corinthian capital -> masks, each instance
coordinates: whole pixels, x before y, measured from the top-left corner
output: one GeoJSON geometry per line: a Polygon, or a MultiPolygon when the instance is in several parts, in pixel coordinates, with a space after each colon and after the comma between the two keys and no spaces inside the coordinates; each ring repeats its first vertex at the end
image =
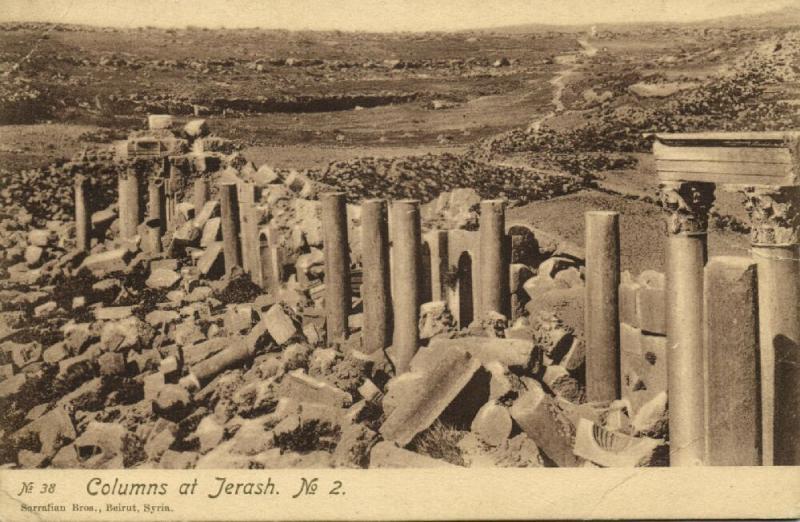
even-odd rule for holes
{"type": "Polygon", "coordinates": [[[800,186],[753,186],[744,188],[745,206],[750,218],[751,230],[751,241],[752,245],[771,246],[787,246],[800,243],[800,186]]]}
{"type": "Polygon", "coordinates": [[[659,186],[659,195],[661,206],[669,212],[668,221],[668,232],[672,234],[701,234],[707,232],[709,212],[715,200],[714,196],[715,184],[702,182],[662,182],[659,186]]]}

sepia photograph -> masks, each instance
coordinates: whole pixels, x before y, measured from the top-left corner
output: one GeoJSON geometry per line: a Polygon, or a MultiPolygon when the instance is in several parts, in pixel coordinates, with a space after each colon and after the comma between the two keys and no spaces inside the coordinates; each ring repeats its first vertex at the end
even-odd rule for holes
{"type": "MultiPolygon", "coordinates": [[[[0,0],[0,478],[8,520],[190,516],[167,504],[201,480],[204,500],[311,496],[318,490],[329,499],[357,493],[344,476],[374,484],[382,470],[408,470],[408,477],[465,476],[490,488],[482,473],[558,476],[554,468],[580,468],[579,477],[601,477],[620,468],[702,469],[720,467],[784,469],[793,480],[773,483],[800,517],[800,412],[800,4],[795,0],[514,0],[494,3],[471,0],[297,0],[0,0]],[[284,470],[327,472],[316,480],[284,470]],[[81,501],[63,492],[74,485],[81,501]]],[[[443,505],[427,517],[470,516],[443,505]]],[[[374,516],[340,511],[332,518],[374,516]]]]}

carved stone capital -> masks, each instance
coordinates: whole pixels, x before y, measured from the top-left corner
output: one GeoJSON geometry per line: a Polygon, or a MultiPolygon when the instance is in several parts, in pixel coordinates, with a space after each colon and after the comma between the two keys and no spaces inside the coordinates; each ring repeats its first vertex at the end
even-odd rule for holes
{"type": "Polygon", "coordinates": [[[662,207],[670,213],[667,219],[667,226],[669,234],[703,234],[707,232],[709,213],[715,199],[714,194],[715,184],[702,182],[661,182],[659,186],[659,198],[662,207]]]}
{"type": "Polygon", "coordinates": [[[769,187],[765,186],[750,186],[743,189],[745,200],[745,207],[750,217],[751,233],[751,244],[758,246],[788,246],[800,243],[800,186],[769,187]]]}

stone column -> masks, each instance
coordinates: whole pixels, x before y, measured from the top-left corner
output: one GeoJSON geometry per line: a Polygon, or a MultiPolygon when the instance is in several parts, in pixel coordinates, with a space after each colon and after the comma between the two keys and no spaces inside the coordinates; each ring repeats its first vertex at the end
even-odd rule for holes
{"type": "Polygon", "coordinates": [[[346,200],[344,192],[328,192],[321,195],[322,210],[323,244],[325,263],[325,299],[327,338],[329,343],[346,339],[348,335],[348,320],[351,309],[351,301],[349,249],[347,222],[346,200]]]}
{"type": "Polygon", "coordinates": [[[667,220],[666,278],[667,292],[667,344],[670,446],[670,466],[685,466],[702,465],[704,461],[704,385],[703,360],[703,272],[707,257],[707,229],[709,212],[714,200],[715,184],[696,182],[662,182],[660,186],[661,203],[669,213],[667,220]]]}
{"type": "Polygon", "coordinates": [[[392,300],[394,321],[393,344],[395,370],[398,375],[407,372],[410,361],[418,350],[419,344],[419,287],[421,271],[421,233],[419,200],[398,200],[392,204],[392,219],[393,271],[396,287],[392,300]]]}
{"type": "Polygon", "coordinates": [[[75,198],[74,202],[75,208],[76,238],[76,249],[87,252],[91,249],[91,236],[92,232],[91,219],[91,210],[89,205],[88,194],[90,186],[88,178],[84,175],[78,174],[75,178],[75,198]]]}
{"type": "Polygon", "coordinates": [[[199,215],[203,207],[209,198],[209,188],[207,180],[203,177],[195,178],[193,190],[193,201],[195,216],[199,215]]]}
{"type": "Polygon", "coordinates": [[[153,178],[149,181],[148,190],[148,201],[149,205],[148,218],[148,223],[152,220],[158,220],[158,223],[161,236],[166,232],[167,216],[167,205],[164,180],[163,178],[153,178]]]}
{"type": "Polygon", "coordinates": [[[618,291],[620,276],[620,254],[619,213],[606,211],[586,212],[585,244],[586,248],[585,327],[586,333],[586,392],[588,401],[605,401],[620,399],[619,354],[619,300],[618,291]]]}
{"type": "Polygon", "coordinates": [[[221,211],[221,227],[224,246],[224,254],[225,270],[229,275],[234,266],[242,267],[242,260],[239,224],[239,209],[237,193],[237,185],[234,183],[224,183],[219,186],[219,192],[221,211]]]}
{"type": "Polygon", "coordinates": [[[164,217],[161,222],[162,234],[169,228],[174,228],[175,218],[179,188],[178,169],[170,162],[169,158],[164,158],[163,171],[163,178],[167,180],[164,217]]]}
{"type": "Polygon", "coordinates": [[[265,229],[259,231],[258,235],[259,243],[258,241],[259,264],[257,279],[254,279],[254,283],[261,287],[266,293],[272,291],[272,277],[273,273],[272,258],[272,251],[268,233],[265,229]]]}
{"type": "Polygon", "coordinates": [[[431,238],[429,242],[431,255],[431,261],[432,301],[446,301],[446,292],[443,278],[448,266],[448,234],[446,230],[436,230],[431,233],[431,238]]]}
{"type": "Polygon", "coordinates": [[[505,237],[505,202],[501,200],[485,200],[480,203],[480,239],[479,243],[481,308],[480,314],[477,318],[480,322],[486,317],[487,313],[493,311],[509,317],[509,265],[505,237]]]}
{"type": "Polygon", "coordinates": [[[162,227],[160,219],[156,218],[149,218],[145,223],[145,237],[142,238],[142,250],[151,253],[158,253],[163,250],[162,241],[162,227]]]}
{"type": "Polygon", "coordinates": [[[800,465],[800,187],[749,187],[745,189],[746,205],[751,221],[751,254],[758,267],[758,295],[761,365],[762,418],[764,465],[800,465]]]}
{"type": "Polygon", "coordinates": [[[705,388],[705,463],[714,466],[755,466],[761,464],[761,437],[759,365],[758,316],[756,265],[749,257],[720,256],[712,258],[704,270],[704,309],[705,325],[704,338],[705,388]]]}
{"type": "Polygon", "coordinates": [[[119,209],[120,235],[124,238],[134,238],[137,234],[137,229],[142,217],[142,205],[139,182],[139,175],[132,167],[124,171],[119,174],[119,198],[118,205],[119,209]]]}
{"type": "Polygon", "coordinates": [[[258,210],[256,207],[256,187],[254,183],[250,181],[245,181],[240,184],[239,189],[240,195],[241,231],[242,249],[244,268],[246,272],[250,274],[253,281],[260,281],[260,260],[259,251],[258,210]]]}
{"type": "Polygon", "coordinates": [[[362,337],[362,345],[365,353],[372,353],[385,348],[391,345],[391,309],[389,255],[388,220],[386,200],[372,199],[363,201],[361,218],[362,236],[363,289],[362,293],[364,316],[364,325],[362,337]]]}

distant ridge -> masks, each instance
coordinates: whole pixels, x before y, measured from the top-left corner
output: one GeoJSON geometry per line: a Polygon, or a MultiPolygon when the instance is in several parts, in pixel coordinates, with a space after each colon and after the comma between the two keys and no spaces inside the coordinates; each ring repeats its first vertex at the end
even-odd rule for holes
{"type": "Polygon", "coordinates": [[[627,23],[622,22],[612,23],[584,24],[570,25],[542,24],[523,24],[490,28],[475,29],[474,32],[492,32],[506,34],[514,34],[552,32],[586,32],[593,26],[598,30],[632,30],[659,27],[672,27],[676,26],[691,27],[728,27],[771,28],[800,27],[800,6],[787,6],[779,9],[761,13],[741,15],[732,15],[690,22],[668,21],[635,22],[627,23]]]}

